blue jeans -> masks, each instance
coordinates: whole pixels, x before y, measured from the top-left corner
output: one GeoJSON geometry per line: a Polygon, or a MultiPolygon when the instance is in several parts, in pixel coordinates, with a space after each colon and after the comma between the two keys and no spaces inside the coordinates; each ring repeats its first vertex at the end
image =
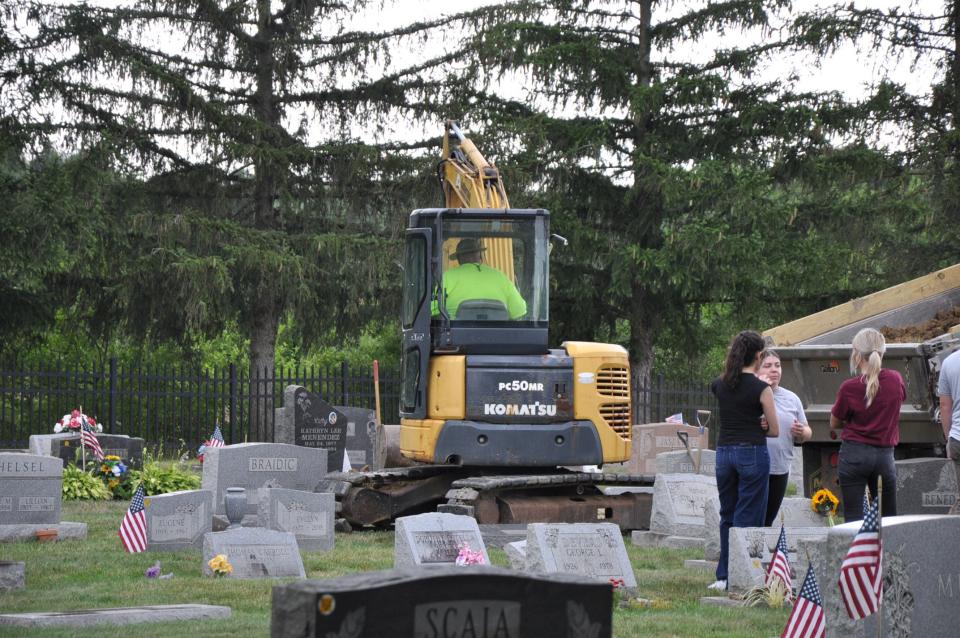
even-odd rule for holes
{"type": "Polygon", "coordinates": [[[770,460],[766,443],[762,445],[740,445],[718,446],[716,452],[716,476],[720,508],[720,555],[716,572],[716,580],[728,580],[729,531],[731,527],[760,527],[764,525],[769,485],[770,460]]]}

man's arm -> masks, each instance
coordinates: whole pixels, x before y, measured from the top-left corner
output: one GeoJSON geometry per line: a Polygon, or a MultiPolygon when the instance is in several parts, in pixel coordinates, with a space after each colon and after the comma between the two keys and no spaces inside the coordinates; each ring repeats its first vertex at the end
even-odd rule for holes
{"type": "Polygon", "coordinates": [[[953,401],[951,395],[942,395],[939,397],[940,411],[940,417],[942,428],[944,433],[945,439],[949,439],[951,430],[953,409],[953,401]]]}

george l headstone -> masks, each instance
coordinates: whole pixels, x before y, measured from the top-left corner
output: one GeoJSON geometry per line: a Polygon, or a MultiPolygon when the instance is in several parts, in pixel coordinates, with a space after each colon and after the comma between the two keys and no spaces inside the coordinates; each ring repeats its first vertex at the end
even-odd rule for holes
{"type": "Polygon", "coordinates": [[[652,475],[656,473],[656,457],[659,453],[671,451],[685,450],[684,444],[678,436],[677,432],[686,432],[688,437],[688,445],[695,455],[697,449],[708,449],[709,428],[704,428],[702,435],[698,427],[672,423],[633,425],[633,441],[631,457],[627,467],[630,474],[648,474],[652,475]]]}
{"type": "Polygon", "coordinates": [[[149,551],[176,551],[202,548],[204,534],[212,531],[213,501],[213,492],[209,490],[186,490],[146,497],[144,501],[144,510],[149,551]]]}
{"type": "Polygon", "coordinates": [[[957,636],[960,622],[960,553],[953,550],[960,535],[960,517],[908,515],[882,518],[884,594],[880,612],[857,622],[848,617],[841,601],[838,583],[840,566],[862,522],[848,523],[829,528],[823,560],[814,560],[815,569],[824,600],[827,636],[831,638],[847,637],[856,638],[924,638],[936,636],[957,636]]]}
{"type": "Polygon", "coordinates": [[[454,564],[459,552],[463,548],[482,552],[485,562],[489,565],[489,558],[477,522],[473,517],[444,513],[426,513],[417,515],[397,518],[395,522],[395,567],[400,568],[412,566],[454,564]]]}
{"type": "Polygon", "coordinates": [[[311,393],[301,386],[292,385],[285,388],[284,395],[284,406],[275,433],[275,441],[304,447],[324,449],[328,454],[327,467],[334,471],[349,469],[345,464],[349,459],[345,456],[347,429],[347,420],[345,416],[315,393],[311,393]]]}
{"type": "MultiPolygon", "coordinates": [[[[810,499],[802,497],[787,497],[783,499],[780,511],[772,527],[778,531],[781,523],[781,514],[783,523],[788,528],[825,527],[829,525],[827,518],[817,513],[812,509],[810,499]]],[[[704,515],[705,543],[705,560],[718,560],[720,548],[719,518],[719,499],[709,499],[705,505],[704,515]]]]}
{"type": "Polygon", "coordinates": [[[217,555],[225,555],[234,570],[227,577],[246,579],[246,578],[305,577],[304,567],[295,536],[291,533],[259,528],[237,528],[219,532],[209,532],[203,536],[203,574],[209,576],[214,575],[207,562],[217,555]]]}
{"type": "Polygon", "coordinates": [[[534,523],[529,525],[526,548],[527,566],[530,571],[550,573],[564,572],[577,574],[608,583],[613,579],[624,580],[626,588],[637,588],[637,582],[625,546],[619,526],[612,523],[534,523]]]}
{"type": "MultiPolygon", "coordinates": [[[[771,528],[731,528],[728,562],[728,587],[730,591],[743,592],[754,586],[763,584],[773,553],[779,537],[780,527],[776,526],[771,528]]],[[[807,557],[800,549],[800,542],[827,538],[829,527],[794,527],[784,528],[788,549],[788,559],[795,575],[799,575],[794,581],[798,587],[808,567],[807,557]]]]}
{"type": "Polygon", "coordinates": [[[202,479],[202,488],[214,491],[214,513],[224,514],[224,495],[228,487],[241,487],[246,489],[247,504],[246,515],[258,516],[260,490],[278,487],[312,492],[327,471],[327,454],[325,450],[278,443],[244,443],[209,449],[205,450],[202,479]]]}
{"type": "Polygon", "coordinates": [[[704,509],[708,499],[717,498],[716,478],[697,474],[660,474],[655,479],[650,531],[673,536],[705,538],[704,509]]]}
{"type": "Polygon", "coordinates": [[[258,513],[259,525],[264,528],[293,533],[300,549],[310,551],[327,551],[334,548],[335,495],[331,493],[319,493],[279,488],[263,490],[260,500],[258,513]]]}
{"type": "Polygon", "coordinates": [[[612,633],[612,589],[608,583],[588,582],[579,577],[564,574],[534,575],[488,566],[468,568],[396,569],[391,571],[359,573],[328,580],[309,580],[274,587],[272,599],[271,636],[275,638],[328,638],[332,637],[375,638],[386,636],[401,638],[440,637],[475,638],[548,638],[571,637],[609,638],[612,633]]]}
{"type": "Polygon", "coordinates": [[[695,473],[694,466],[699,464],[699,469],[696,473],[708,476],[715,476],[716,462],[715,463],[716,451],[707,449],[702,451],[692,450],[689,454],[686,450],[680,451],[662,452],[656,455],[655,464],[657,474],[672,474],[695,473]]]}
{"type": "Polygon", "coordinates": [[[953,462],[945,458],[916,458],[896,461],[897,481],[897,511],[899,515],[920,514],[947,514],[952,506],[957,502],[958,494],[957,480],[953,462]]]}
{"type": "Polygon", "coordinates": [[[53,457],[19,453],[0,453],[0,525],[45,524],[56,524],[60,522],[62,498],[62,482],[63,464],[61,460],[53,457]]]}
{"type": "Polygon", "coordinates": [[[346,448],[351,467],[358,469],[379,470],[385,466],[386,442],[382,426],[376,421],[376,412],[370,409],[345,406],[334,406],[336,410],[343,414],[347,421],[346,436],[346,448]]]}

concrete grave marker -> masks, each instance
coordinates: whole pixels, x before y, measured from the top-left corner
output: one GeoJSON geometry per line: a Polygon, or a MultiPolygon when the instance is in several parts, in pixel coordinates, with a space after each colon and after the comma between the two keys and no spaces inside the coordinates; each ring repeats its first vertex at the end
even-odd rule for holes
{"type": "Polygon", "coordinates": [[[685,450],[684,443],[677,437],[677,432],[687,432],[690,449],[696,459],[696,450],[700,448],[706,450],[708,446],[709,428],[704,428],[702,435],[698,427],[671,423],[658,423],[654,424],[634,425],[633,430],[633,441],[631,457],[627,467],[630,474],[656,474],[656,457],[659,453],[671,451],[685,450]]]}
{"type": "MultiPolygon", "coordinates": [[[[763,584],[773,551],[779,538],[780,526],[768,528],[731,528],[728,564],[728,587],[730,591],[745,592],[754,586],[763,584]]],[[[800,549],[800,542],[827,538],[829,527],[817,527],[794,527],[786,528],[786,537],[790,564],[793,569],[795,586],[799,587],[808,565],[807,557],[800,549]]]]}
{"type": "Polygon", "coordinates": [[[295,536],[291,533],[257,528],[239,528],[218,532],[211,532],[204,535],[203,546],[203,574],[209,576],[214,575],[207,562],[216,555],[225,554],[234,571],[226,577],[242,578],[305,577],[304,567],[295,536]]]}
{"type": "Polygon", "coordinates": [[[61,513],[63,464],[61,460],[53,457],[18,453],[0,453],[0,526],[6,525],[59,523],[61,513]]]}
{"type": "Polygon", "coordinates": [[[246,489],[247,504],[246,515],[258,516],[260,490],[277,487],[312,492],[327,472],[327,454],[325,450],[278,443],[243,443],[217,448],[209,448],[205,451],[202,480],[202,489],[208,489],[214,492],[214,513],[224,514],[224,495],[228,487],[241,487],[246,489]]]}
{"type": "Polygon", "coordinates": [[[377,422],[375,410],[345,406],[333,406],[347,419],[346,438],[346,447],[351,467],[358,469],[366,467],[370,470],[379,470],[385,466],[386,442],[382,426],[377,422]]]}
{"type": "Polygon", "coordinates": [[[273,587],[271,637],[276,638],[328,638],[334,636],[361,638],[397,637],[548,638],[575,637],[610,638],[612,630],[612,589],[608,583],[586,582],[581,578],[564,574],[532,575],[489,566],[475,566],[468,568],[407,569],[355,574],[329,580],[309,580],[273,587]]]}
{"type": "Polygon", "coordinates": [[[578,574],[607,583],[612,579],[624,580],[627,588],[637,588],[637,582],[629,559],[627,555],[622,535],[618,525],[610,523],[534,523],[529,525],[526,548],[527,566],[530,571],[550,573],[565,572],[578,574]]]}
{"type": "Polygon", "coordinates": [[[503,548],[509,561],[512,569],[522,571],[526,571],[527,567],[527,559],[526,552],[527,540],[517,541],[507,543],[503,548]]]}
{"type": "MultiPolygon", "coordinates": [[[[782,503],[780,511],[772,526],[778,532],[782,521],[788,530],[795,527],[805,528],[810,527],[821,527],[826,528],[828,524],[827,518],[813,511],[810,499],[803,497],[785,497],[782,503]]],[[[705,505],[704,517],[705,541],[705,560],[718,560],[720,548],[719,515],[719,499],[709,499],[705,505]]]]}
{"type": "MultiPolygon", "coordinates": [[[[144,438],[102,433],[96,435],[105,456],[118,456],[125,465],[132,469],[142,469],[144,438]]],[[[50,455],[61,458],[65,464],[76,464],[82,457],[80,438],[80,434],[70,434],[49,439],[50,455]]],[[[87,450],[87,460],[90,461],[94,458],[89,450],[87,450]]],[[[46,442],[40,442],[37,446],[44,447],[46,442]]]]}
{"type": "Polygon", "coordinates": [[[715,476],[716,460],[716,451],[707,449],[702,451],[692,450],[689,454],[686,450],[680,451],[662,452],[656,455],[655,462],[656,474],[673,474],[694,473],[694,462],[700,462],[698,475],[715,476]]]}
{"type": "Polygon", "coordinates": [[[301,550],[316,551],[327,551],[334,548],[335,495],[331,493],[318,493],[278,488],[263,490],[260,501],[258,513],[259,525],[264,528],[293,533],[301,550]]]}
{"type": "Polygon", "coordinates": [[[705,538],[704,518],[705,503],[712,498],[717,498],[716,478],[697,474],[660,474],[655,479],[650,531],[673,536],[705,538]]]}
{"type": "Polygon", "coordinates": [[[397,568],[426,565],[453,565],[461,548],[465,547],[483,554],[486,564],[489,564],[489,558],[476,520],[472,517],[445,513],[426,513],[418,515],[397,518],[395,524],[395,559],[394,564],[397,568]]]}
{"type": "Polygon", "coordinates": [[[148,551],[177,551],[191,549],[201,549],[204,535],[212,530],[213,502],[213,492],[209,490],[186,490],[146,497],[144,501],[148,547],[148,551]]]}
{"type": "Polygon", "coordinates": [[[150,605],[135,607],[93,609],[58,612],[31,612],[16,614],[0,614],[0,626],[31,627],[79,627],[102,624],[119,625],[140,624],[144,623],[229,618],[231,614],[231,607],[199,604],[179,604],[177,605],[150,605]]]}
{"type": "Polygon", "coordinates": [[[953,462],[945,458],[916,458],[896,461],[897,481],[897,511],[899,515],[920,514],[947,514],[952,506],[957,502],[958,490],[956,475],[953,462]]]}

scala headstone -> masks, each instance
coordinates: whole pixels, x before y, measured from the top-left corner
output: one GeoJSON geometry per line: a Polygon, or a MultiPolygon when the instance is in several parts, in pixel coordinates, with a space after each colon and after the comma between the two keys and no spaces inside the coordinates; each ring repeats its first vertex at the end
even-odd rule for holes
{"type": "Polygon", "coordinates": [[[956,472],[952,461],[945,458],[917,458],[896,461],[897,485],[897,511],[899,515],[920,514],[947,514],[957,501],[958,491],[956,472]]]}
{"type": "Polygon", "coordinates": [[[656,455],[655,462],[656,474],[672,474],[695,473],[711,476],[715,476],[716,461],[715,463],[716,451],[707,449],[703,450],[691,449],[690,453],[685,450],[681,451],[662,452],[656,455]],[[695,472],[694,467],[699,462],[699,471],[695,472]]]}
{"type": "Polygon", "coordinates": [[[671,423],[657,423],[633,426],[633,442],[631,456],[628,466],[630,474],[648,474],[652,475],[656,473],[656,458],[657,454],[670,451],[685,450],[684,444],[678,436],[677,432],[686,432],[688,439],[688,444],[691,450],[708,449],[709,428],[705,428],[702,434],[698,427],[671,423]]]}
{"type": "Polygon", "coordinates": [[[575,637],[610,638],[612,630],[612,589],[608,583],[591,582],[567,574],[531,575],[489,566],[466,568],[409,569],[354,574],[334,579],[304,581],[273,587],[271,633],[272,638],[328,638],[334,636],[349,636],[353,638],[376,638],[387,636],[402,638],[438,637],[477,638],[546,638],[575,637]]]}
{"type": "Polygon", "coordinates": [[[613,579],[623,580],[627,588],[636,589],[637,583],[625,546],[619,526],[611,523],[533,523],[528,526],[526,552],[528,569],[535,572],[555,573],[560,572],[574,573],[608,583],[613,579]]]}
{"type": "Polygon", "coordinates": [[[202,480],[202,488],[212,490],[214,494],[214,510],[217,515],[225,514],[224,496],[228,487],[241,487],[246,490],[247,506],[245,515],[258,516],[260,490],[278,487],[312,492],[327,471],[327,454],[325,450],[278,443],[243,443],[216,448],[209,448],[205,451],[202,480]]]}
{"type": "MultiPolygon", "coordinates": [[[[757,585],[762,585],[779,537],[780,527],[771,528],[731,528],[728,561],[728,590],[736,592],[744,592],[757,585]]],[[[793,527],[785,528],[785,534],[788,550],[788,559],[795,575],[800,575],[794,585],[799,586],[810,562],[801,550],[801,541],[807,542],[826,539],[829,527],[793,527]]]]}
{"type": "Polygon", "coordinates": [[[258,528],[237,528],[219,532],[209,532],[203,536],[203,575],[212,576],[213,572],[208,563],[213,557],[224,554],[234,570],[227,577],[246,579],[284,577],[305,577],[304,567],[295,537],[292,533],[258,528]]]}
{"type": "Polygon", "coordinates": [[[336,410],[343,414],[347,421],[346,434],[346,448],[351,467],[360,470],[378,470],[383,468],[386,449],[382,426],[377,422],[375,410],[345,406],[334,406],[336,410]]]}
{"type": "Polygon", "coordinates": [[[319,493],[279,488],[263,490],[259,506],[259,525],[265,528],[293,533],[301,550],[314,551],[327,551],[334,548],[335,495],[331,493],[319,493]]]}
{"type": "Polygon", "coordinates": [[[653,503],[651,513],[650,531],[673,536],[704,538],[705,534],[704,512],[706,500],[717,497],[716,478],[697,474],[662,474],[655,477],[653,503]]]}
{"type": "Polygon", "coordinates": [[[60,522],[62,498],[62,482],[63,464],[61,460],[53,457],[19,453],[0,453],[0,525],[45,524],[56,524],[60,522]]]}
{"type": "Polygon", "coordinates": [[[147,535],[147,546],[149,551],[176,551],[202,548],[204,534],[212,531],[213,501],[213,492],[209,490],[186,490],[146,497],[143,501],[147,535]]]}
{"type": "Polygon", "coordinates": [[[427,513],[397,518],[395,524],[395,567],[399,568],[412,566],[454,564],[460,550],[464,548],[482,552],[485,563],[489,565],[489,558],[476,520],[472,517],[445,513],[427,513]]]}

